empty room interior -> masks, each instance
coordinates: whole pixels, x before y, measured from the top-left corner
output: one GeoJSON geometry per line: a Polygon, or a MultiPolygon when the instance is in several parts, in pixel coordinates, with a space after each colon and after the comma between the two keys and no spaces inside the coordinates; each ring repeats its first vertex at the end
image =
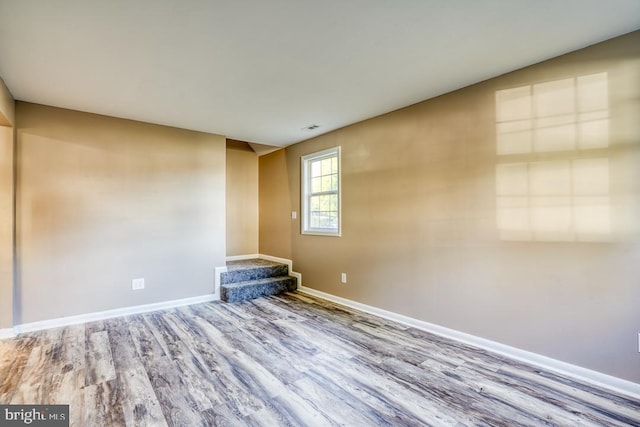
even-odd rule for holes
{"type": "Polygon", "coordinates": [[[0,1],[0,425],[24,425],[43,416],[75,426],[157,426],[240,425],[623,426],[640,425],[640,4],[637,0],[483,1],[173,1],[0,1]]]}

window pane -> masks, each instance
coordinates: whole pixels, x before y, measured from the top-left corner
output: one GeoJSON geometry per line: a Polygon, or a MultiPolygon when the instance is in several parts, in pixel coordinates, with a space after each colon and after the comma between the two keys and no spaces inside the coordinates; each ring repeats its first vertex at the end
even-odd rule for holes
{"type": "Polygon", "coordinates": [[[337,200],[338,196],[334,194],[325,196],[326,197],[325,204],[326,208],[324,207],[323,206],[323,210],[330,211],[337,211],[337,200]]]}
{"type": "Polygon", "coordinates": [[[319,161],[315,161],[311,162],[311,175],[312,177],[316,177],[321,175],[321,162],[319,161]]]}
{"type": "Polygon", "coordinates": [[[311,201],[310,205],[311,211],[316,211],[320,210],[320,197],[318,196],[313,196],[312,198],[311,196],[311,201]]]}
{"type": "Polygon", "coordinates": [[[329,197],[331,196],[325,196],[327,195],[323,196],[320,196],[320,203],[319,210],[321,211],[325,211],[329,210],[330,204],[329,197]]]}
{"type": "Polygon", "coordinates": [[[319,178],[312,178],[311,183],[311,192],[314,193],[321,192],[322,190],[322,178],[318,177],[319,178]]]}
{"type": "Polygon", "coordinates": [[[331,168],[332,158],[329,158],[322,160],[322,173],[323,175],[327,175],[331,174],[331,168]]]}
{"type": "Polygon", "coordinates": [[[310,217],[310,227],[313,228],[319,228],[320,226],[320,213],[318,212],[311,212],[310,217]]]}
{"type": "Polygon", "coordinates": [[[327,215],[327,227],[330,228],[337,228],[338,224],[337,223],[337,212],[328,212],[327,215]]]}
{"type": "Polygon", "coordinates": [[[336,174],[337,174],[338,170],[338,161],[337,157],[332,157],[331,162],[331,173],[336,174]]]}
{"type": "Polygon", "coordinates": [[[331,191],[332,189],[332,175],[326,175],[322,177],[322,190],[320,191],[331,191]]]}
{"type": "Polygon", "coordinates": [[[329,229],[333,228],[337,228],[337,213],[335,212],[323,212],[321,213],[320,226],[321,228],[325,228],[329,229]]]}

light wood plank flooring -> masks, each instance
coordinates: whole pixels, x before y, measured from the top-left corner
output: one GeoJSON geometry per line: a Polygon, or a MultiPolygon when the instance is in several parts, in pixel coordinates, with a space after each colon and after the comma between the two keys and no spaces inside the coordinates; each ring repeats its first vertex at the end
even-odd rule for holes
{"type": "Polygon", "coordinates": [[[408,327],[296,293],[231,304],[210,303],[38,332],[0,341],[0,403],[23,403],[70,404],[72,426],[199,426],[204,425],[255,426],[376,426],[380,425],[487,426],[619,426],[640,425],[640,401],[626,397],[408,327]]]}

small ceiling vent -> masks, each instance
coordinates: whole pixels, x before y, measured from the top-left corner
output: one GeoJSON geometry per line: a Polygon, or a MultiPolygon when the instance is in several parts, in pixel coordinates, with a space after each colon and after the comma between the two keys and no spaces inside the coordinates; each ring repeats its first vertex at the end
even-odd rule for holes
{"type": "Polygon", "coordinates": [[[320,126],[316,124],[312,124],[312,125],[307,126],[303,128],[302,129],[302,130],[311,131],[316,129],[320,127],[320,126]]]}

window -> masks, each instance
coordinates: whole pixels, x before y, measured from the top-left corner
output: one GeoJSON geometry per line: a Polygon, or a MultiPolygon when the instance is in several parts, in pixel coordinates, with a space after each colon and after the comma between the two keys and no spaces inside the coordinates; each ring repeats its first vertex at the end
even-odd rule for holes
{"type": "Polygon", "coordinates": [[[340,236],[340,146],[301,157],[302,180],[301,184],[302,192],[302,234],[309,234],[335,236],[340,236]]]}

